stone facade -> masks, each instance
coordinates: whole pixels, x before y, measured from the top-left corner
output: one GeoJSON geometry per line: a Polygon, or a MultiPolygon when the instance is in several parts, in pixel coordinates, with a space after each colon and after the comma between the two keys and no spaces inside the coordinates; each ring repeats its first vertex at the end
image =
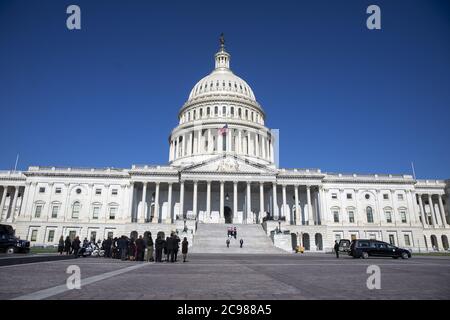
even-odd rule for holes
{"type": "Polygon", "coordinates": [[[216,66],[212,73],[197,83],[179,113],[179,123],[169,136],[169,164],[165,166],[133,166],[129,169],[115,169],[32,167],[23,172],[0,171],[0,222],[14,225],[18,236],[32,241],[33,245],[55,245],[61,235],[103,239],[110,235],[116,236],[137,231],[140,235],[145,231],[166,231],[183,230],[186,225],[194,236],[197,223],[263,224],[268,237],[286,249],[297,244],[304,245],[308,251],[329,251],[336,240],[343,238],[375,238],[417,251],[447,250],[450,233],[449,218],[449,181],[433,180],[417,180],[409,175],[374,174],[370,175],[325,173],[318,169],[281,169],[276,166],[276,134],[265,126],[265,114],[249,85],[230,70],[230,57],[223,44],[215,57],[216,66]],[[280,228],[283,234],[273,233],[280,228]]]}

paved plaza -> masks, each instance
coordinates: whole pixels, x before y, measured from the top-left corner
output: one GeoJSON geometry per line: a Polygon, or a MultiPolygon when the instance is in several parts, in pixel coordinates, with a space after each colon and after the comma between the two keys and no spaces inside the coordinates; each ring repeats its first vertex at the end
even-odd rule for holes
{"type": "Polygon", "coordinates": [[[114,260],[102,258],[84,258],[4,266],[0,266],[0,299],[129,299],[133,300],[146,299],[450,299],[450,258],[417,256],[409,260],[376,258],[365,260],[343,257],[337,261],[331,254],[289,255],[238,255],[192,254],[187,263],[149,263],[114,260]],[[81,272],[81,289],[68,290],[65,284],[70,275],[66,273],[67,267],[74,264],[79,265],[81,272]],[[371,265],[378,265],[381,271],[381,289],[369,290],[366,284],[368,276],[367,267],[371,265]]]}

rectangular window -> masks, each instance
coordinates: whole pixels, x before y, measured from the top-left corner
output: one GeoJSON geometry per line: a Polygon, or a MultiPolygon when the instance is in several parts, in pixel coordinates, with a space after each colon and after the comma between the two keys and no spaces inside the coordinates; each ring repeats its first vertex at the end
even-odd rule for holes
{"type": "Polygon", "coordinates": [[[57,218],[58,213],[59,209],[59,206],[55,205],[52,208],[52,213],[51,217],[53,218],[57,218]]]}
{"type": "Polygon", "coordinates": [[[97,206],[93,208],[93,214],[92,218],[94,219],[98,219],[100,210],[100,207],[97,206]]]}
{"type": "Polygon", "coordinates": [[[39,193],[45,193],[45,187],[40,187],[39,189],[39,193]]]}
{"type": "Polygon", "coordinates": [[[101,195],[101,189],[96,189],[95,192],[96,195],[101,195]]]}
{"type": "Polygon", "coordinates": [[[387,223],[392,223],[392,215],[390,211],[386,211],[386,219],[387,223]]]}
{"type": "Polygon", "coordinates": [[[394,235],[390,234],[389,237],[389,242],[390,244],[395,246],[395,239],[394,235]]]}
{"type": "Polygon", "coordinates": [[[118,189],[112,189],[112,192],[111,192],[113,196],[118,194],[118,189]]]}
{"type": "Polygon", "coordinates": [[[339,212],[337,211],[333,211],[334,222],[337,223],[339,222],[339,212]]]}
{"type": "Polygon", "coordinates": [[[50,230],[48,234],[48,239],[47,239],[48,241],[46,242],[53,242],[54,240],[54,238],[55,230],[50,230]]]}
{"type": "Polygon", "coordinates": [[[110,220],[114,220],[117,212],[117,207],[111,207],[110,210],[109,214],[109,218],[110,220]]]}
{"type": "Polygon", "coordinates": [[[410,238],[409,235],[405,234],[404,236],[405,246],[411,246],[410,238]]]}
{"type": "Polygon", "coordinates": [[[376,238],[376,234],[372,233],[369,234],[369,239],[374,240],[376,240],[377,236],[376,238]]]}
{"type": "Polygon", "coordinates": [[[349,221],[350,223],[354,223],[355,222],[354,219],[355,221],[354,216],[354,211],[350,211],[348,212],[349,216],[349,221]]]}
{"type": "Polygon", "coordinates": [[[347,193],[347,199],[352,199],[352,194],[351,193],[347,193]]]}
{"type": "Polygon", "coordinates": [[[398,194],[398,200],[403,201],[404,199],[403,194],[398,194]]]}
{"type": "Polygon", "coordinates": [[[383,199],[385,200],[389,200],[389,194],[383,194],[383,199]]]}
{"type": "Polygon", "coordinates": [[[400,211],[400,212],[402,223],[407,223],[406,211],[400,211]]]}
{"type": "Polygon", "coordinates": [[[55,189],[55,194],[61,194],[62,189],[59,187],[55,189]]]}
{"type": "Polygon", "coordinates": [[[40,218],[42,210],[42,205],[37,205],[35,209],[35,218],[40,218]]]}
{"type": "Polygon", "coordinates": [[[90,237],[90,241],[95,243],[96,239],[96,231],[92,231],[90,237]]]}
{"type": "Polygon", "coordinates": [[[74,219],[78,219],[79,217],[80,210],[81,206],[80,208],[80,204],[81,203],[78,202],[74,203],[72,211],[72,218],[74,219]]]}
{"type": "Polygon", "coordinates": [[[332,199],[337,199],[337,193],[332,193],[332,196],[331,194],[332,199]]]}
{"type": "Polygon", "coordinates": [[[35,242],[37,240],[37,236],[38,230],[32,230],[30,241],[35,242]]]}

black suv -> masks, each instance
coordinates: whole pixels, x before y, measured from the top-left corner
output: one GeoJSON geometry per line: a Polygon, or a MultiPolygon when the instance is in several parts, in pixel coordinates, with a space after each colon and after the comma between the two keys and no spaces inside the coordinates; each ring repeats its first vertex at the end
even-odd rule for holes
{"type": "Polygon", "coordinates": [[[30,242],[25,240],[19,240],[15,235],[15,231],[10,225],[6,225],[0,224],[0,251],[3,251],[9,254],[16,253],[28,253],[30,249],[30,242]]]}
{"type": "Polygon", "coordinates": [[[411,252],[405,249],[399,248],[388,243],[376,240],[369,240],[359,239],[357,240],[353,240],[350,245],[350,250],[349,255],[355,258],[361,258],[365,259],[370,256],[377,257],[391,257],[395,259],[399,258],[406,259],[411,258],[411,252]]]}

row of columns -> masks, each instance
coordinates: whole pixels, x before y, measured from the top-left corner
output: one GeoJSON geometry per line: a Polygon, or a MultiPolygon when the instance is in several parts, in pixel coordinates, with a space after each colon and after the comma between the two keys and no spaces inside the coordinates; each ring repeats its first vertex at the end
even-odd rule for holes
{"type": "Polygon", "coordinates": [[[249,131],[244,133],[245,130],[238,130],[237,135],[231,133],[235,130],[229,127],[226,134],[221,134],[219,129],[211,129],[200,129],[182,134],[171,140],[170,145],[169,157],[170,161],[187,156],[199,154],[218,152],[234,152],[238,154],[253,156],[259,157],[274,162],[273,144],[271,140],[267,135],[249,131]],[[213,135],[216,135],[217,146],[214,151],[214,142],[213,135]],[[223,148],[223,139],[226,139],[226,149],[223,148]],[[203,130],[207,131],[203,134],[203,130]],[[233,139],[234,141],[234,149],[233,146],[233,139]]]}
{"type": "Polygon", "coordinates": [[[13,221],[15,217],[14,216],[16,211],[17,201],[19,197],[19,192],[20,186],[3,186],[3,192],[0,203],[0,221],[4,221],[11,222],[13,221]],[[11,187],[14,191],[12,192],[14,193],[9,193],[9,198],[13,194],[12,203],[10,199],[8,207],[6,209],[6,213],[4,213],[4,211],[6,200],[8,193],[8,189],[11,187]]]}
{"type": "MultiPolygon", "coordinates": [[[[434,207],[433,200],[433,196],[431,193],[427,194],[421,194],[417,193],[418,198],[419,202],[420,214],[421,214],[422,224],[424,227],[428,225],[429,225],[427,214],[426,214],[424,205],[422,197],[425,196],[428,200],[429,205],[430,209],[431,219],[431,224],[433,228],[440,227],[437,222],[436,219],[436,213],[434,207]]],[[[438,195],[438,199],[439,211],[443,228],[448,228],[450,227],[447,222],[446,219],[445,211],[442,199],[442,195],[438,195]]]]}
{"type": "MultiPolygon", "coordinates": [[[[285,210],[287,206],[286,189],[288,185],[282,184],[282,203],[281,214],[279,211],[277,197],[277,183],[272,183],[272,211],[271,215],[276,219],[286,217],[287,213],[285,210]]],[[[314,225],[319,220],[314,217],[312,208],[311,195],[311,186],[307,185],[306,188],[307,196],[308,220],[307,224],[314,225]]],[[[295,210],[293,219],[299,225],[301,221],[301,213],[299,203],[299,193],[298,191],[299,185],[294,185],[295,210]]],[[[146,197],[147,197],[147,182],[143,183],[142,201],[143,205],[141,206],[138,221],[145,222],[145,211],[147,207],[146,197]]],[[[160,182],[156,182],[156,186],[154,202],[154,210],[155,214],[151,222],[159,222],[159,200],[160,182]]],[[[225,185],[226,181],[219,181],[220,187],[220,205],[219,210],[221,219],[224,219],[225,193],[225,185]]],[[[264,195],[264,182],[259,182],[259,212],[261,218],[265,216],[264,195]]],[[[172,187],[173,183],[168,183],[168,210],[167,219],[169,223],[175,221],[172,211],[172,187]]],[[[198,210],[198,180],[193,180],[193,215],[197,218],[198,210]]],[[[206,212],[209,217],[211,211],[211,185],[213,181],[208,180],[206,183],[206,212]]],[[[251,211],[251,188],[252,182],[246,181],[246,219],[251,211]]],[[[179,206],[181,214],[185,217],[184,212],[185,182],[181,180],[180,185],[179,206]]],[[[238,181],[232,181],[233,185],[233,212],[235,215],[238,210],[238,181]]]]}

